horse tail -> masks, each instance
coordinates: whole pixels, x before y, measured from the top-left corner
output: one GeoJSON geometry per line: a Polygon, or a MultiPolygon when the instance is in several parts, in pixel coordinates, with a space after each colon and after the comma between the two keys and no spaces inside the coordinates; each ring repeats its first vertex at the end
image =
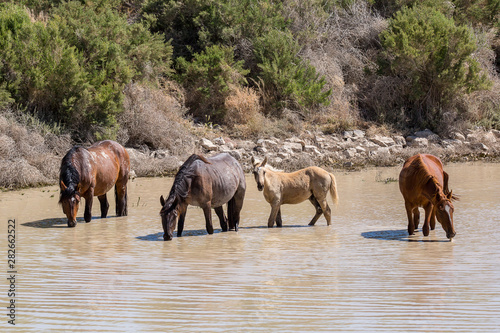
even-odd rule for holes
{"type": "Polygon", "coordinates": [[[339,198],[337,188],[335,176],[331,173],[329,173],[331,180],[330,189],[330,193],[333,203],[337,204],[339,198]]]}

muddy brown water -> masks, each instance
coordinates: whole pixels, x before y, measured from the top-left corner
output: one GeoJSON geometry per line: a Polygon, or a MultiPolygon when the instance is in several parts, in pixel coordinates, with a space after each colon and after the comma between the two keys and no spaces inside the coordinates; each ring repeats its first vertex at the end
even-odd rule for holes
{"type": "MultiPolygon", "coordinates": [[[[16,331],[51,332],[85,331],[112,332],[174,331],[178,332],[359,331],[395,331],[448,332],[497,331],[500,323],[500,164],[447,164],[451,189],[462,198],[455,205],[455,226],[457,235],[452,243],[448,241],[440,225],[425,238],[420,231],[408,238],[406,231],[406,214],[397,182],[385,181],[398,177],[399,168],[371,169],[355,173],[336,172],[341,202],[333,211],[332,226],[327,227],[323,216],[313,228],[306,225],[315,213],[309,202],[282,208],[284,228],[266,228],[270,207],[257,190],[253,178],[247,177],[248,188],[239,231],[222,233],[214,213],[215,234],[206,235],[202,210],[189,207],[185,224],[184,237],[162,242],[159,196],[168,194],[172,178],[136,179],[129,186],[129,217],[100,219],[96,199],[91,223],[83,223],[83,204],[80,208],[77,228],[67,228],[61,208],[57,205],[58,189],[51,187],[0,193],[0,232],[3,274],[7,275],[7,225],[9,217],[16,220],[16,331]]],[[[0,297],[4,314],[8,303],[6,279],[2,279],[0,297]]],[[[4,315],[0,318],[0,330],[12,329],[4,315]]]]}

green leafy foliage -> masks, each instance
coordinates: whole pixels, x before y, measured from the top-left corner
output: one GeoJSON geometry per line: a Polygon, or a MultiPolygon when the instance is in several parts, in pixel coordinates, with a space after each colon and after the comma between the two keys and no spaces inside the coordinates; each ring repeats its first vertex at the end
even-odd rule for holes
{"type": "Polygon", "coordinates": [[[412,84],[411,94],[406,97],[409,108],[412,112],[409,116],[414,123],[420,123],[426,119],[439,119],[441,108],[459,93],[469,93],[476,90],[487,88],[489,83],[485,74],[481,73],[481,69],[478,62],[471,56],[477,47],[473,33],[468,27],[455,25],[454,21],[435,9],[424,7],[404,8],[391,19],[388,27],[380,36],[385,51],[387,64],[392,74],[409,78],[412,84]]]}
{"type": "Polygon", "coordinates": [[[188,91],[186,103],[191,109],[193,114],[196,116],[206,117],[204,120],[211,120],[219,122],[223,119],[225,114],[224,103],[226,98],[230,92],[231,85],[240,85],[246,83],[245,76],[250,71],[243,69],[243,61],[235,61],[232,48],[215,45],[200,53],[195,54],[193,60],[189,62],[182,58],[179,59],[178,65],[180,73],[178,78],[188,91]]]}
{"type": "Polygon", "coordinates": [[[100,9],[95,7],[83,5],[79,2],[67,2],[54,9],[51,18],[45,22],[33,22],[26,11],[22,8],[11,5],[3,7],[0,11],[0,58],[2,62],[0,81],[18,104],[24,105],[28,111],[36,113],[44,119],[54,122],[59,122],[70,128],[79,128],[81,135],[93,127],[101,128],[107,133],[113,133],[105,128],[114,126],[116,122],[116,115],[122,111],[123,88],[131,81],[154,81],[156,76],[168,73],[169,69],[171,51],[160,36],[153,35],[141,24],[128,24],[125,18],[108,7],[100,9]]]}
{"type": "Polygon", "coordinates": [[[281,14],[282,3],[268,0],[259,1],[251,0],[147,0],[143,7],[143,16],[153,32],[161,32],[167,40],[171,40],[175,58],[182,56],[186,59],[190,60],[194,54],[202,51],[212,45],[219,44],[231,46],[240,38],[253,39],[272,29],[284,29],[287,23],[281,14]]]}
{"type": "Polygon", "coordinates": [[[331,90],[324,90],[325,82],[324,78],[320,78],[316,72],[315,68],[299,57],[300,46],[294,39],[290,33],[274,30],[257,39],[255,43],[255,54],[260,71],[256,73],[257,79],[261,80],[261,88],[266,96],[272,96],[267,107],[271,109],[295,106],[301,108],[315,107],[321,104],[328,104],[328,97],[331,93],[331,90]]]}

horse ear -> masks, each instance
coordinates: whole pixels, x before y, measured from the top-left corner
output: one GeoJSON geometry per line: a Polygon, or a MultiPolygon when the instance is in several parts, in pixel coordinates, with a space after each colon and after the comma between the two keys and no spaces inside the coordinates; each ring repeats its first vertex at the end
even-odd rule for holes
{"type": "Polygon", "coordinates": [[[165,204],[165,200],[162,194],[160,197],[160,201],[162,208],[165,204]]]}
{"type": "Polygon", "coordinates": [[[256,164],[254,156],[252,156],[251,161],[252,165],[255,166],[256,164]]]}
{"type": "Polygon", "coordinates": [[[60,187],[62,191],[64,191],[68,188],[67,187],[61,179],[60,183],[60,187]]]}
{"type": "Polygon", "coordinates": [[[451,201],[453,197],[452,192],[452,190],[448,193],[447,198],[447,199],[451,201]]]}
{"type": "Polygon", "coordinates": [[[266,165],[268,158],[267,160],[267,156],[266,155],[260,166],[262,167],[266,165]]]}

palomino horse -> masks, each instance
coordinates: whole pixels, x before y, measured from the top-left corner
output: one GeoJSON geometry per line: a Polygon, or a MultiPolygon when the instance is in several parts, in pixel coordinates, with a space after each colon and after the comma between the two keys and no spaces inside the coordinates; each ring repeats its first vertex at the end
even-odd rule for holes
{"type": "Polygon", "coordinates": [[[298,204],[308,199],[312,203],[316,210],[316,214],[309,223],[310,226],[314,225],[323,213],[329,226],[331,223],[331,211],[327,201],[328,190],[334,203],[338,203],[338,195],[336,185],[336,181],[334,175],[321,168],[313,166],[291,173],[278,172],[266,165],[267,161],[267,157],[261,162],[257,162],[252,156],[253,172],[257,185],[258,191],[264,191],[264,196],[267,202],[270,203],[272,209],[268,221],[268,227],[273,228],[275,221],[278,227],[282,227],[281,210],[280,206],[284,204],[298,204]]]}
{"type": "Polygon", "coordinates": [[[428,154],[418,154],[407,159],[404,164],[399,177],[399,184],[400,190],[404,198],[408,219],[408,231],[409,235],[413,235],[419,224],[420,215],[418,207],[423,207],[425,211],[425,221],[422,229],[424,236],[428,236],[429,232],[429,228],[434,230],[436,217],[446,233],[447,238],[451,240],[456,234],[454,229],[453,220],[453,214],[454,208],[451,200],[458,200],[448,188],[448,174],[443,171],[443,166],[439,158],[428,154]]]}
{"type": "Polygon", "coordinates": [[[178,216],[177,236],[181,238],[188,205],[200,206],[203,210],[208,234],[214,233],[210,208],[214,209],[220,221],[222,231],[227,231],[229,221],[229,228],[238,231],[239,220],[246,190],[246,183],[244,173],[240,164],[229,154],[224,153],[208,158],[194,154],[189,157],[181,167],[176,175],[167,201],[161,195],[160,200],[162,207],[160,212],[164,234],[164,241],[172,239],[176,221],[178,216]],[[228,219],[224,214],[222,206],[227,203],[228,219]]]}
{"type": "Polygon", "coordinates": [[[69,150],[62,160],[60,171],[60,197],[59,201],[68,219],[68,227],[76,227],[76,217],[81,197],[85,198],[85,209],[84,218],[86,222],[90,222],[93,197],[97,196],[100,202],[101,210],[101,218],[106,218],[109,206],[106,193],[115,185],[116,209],[117,216],[127,216],[127,185],[130,169],[129,155],[121,145],[113,141],[107,140],[98,142],[86,149],[82,147],[76,146],[69,150]]]}

